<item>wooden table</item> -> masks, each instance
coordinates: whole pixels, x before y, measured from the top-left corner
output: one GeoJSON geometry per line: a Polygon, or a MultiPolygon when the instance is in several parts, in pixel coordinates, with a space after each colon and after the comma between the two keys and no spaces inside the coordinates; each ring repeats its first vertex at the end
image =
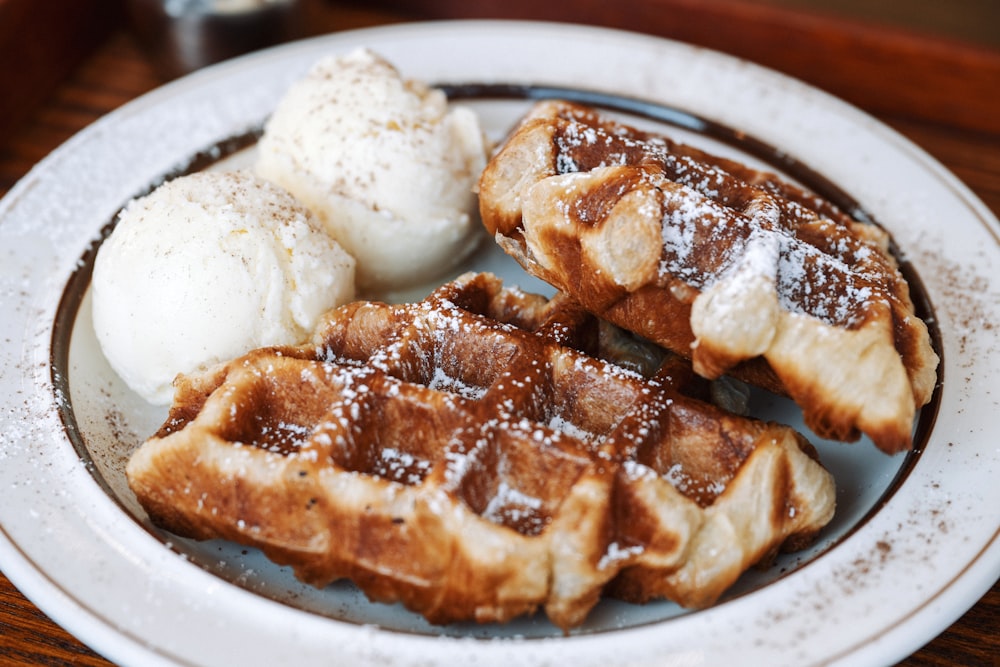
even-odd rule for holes
{"type": "MultiPolygon", "coordinates": [[[[312,31],[318,33],[421,18],[564,18],[565,7],[573,6],[572,21],[630,29],[683,40],[739,55],[790,74],[844,98],[886,122],[932,154],[972,188],[995,214],[1000,210],[1000,53],[863,24],[777,9],[735,0],[629,0],[623,3],[540,3],[535,0],[489,0],[475,4],[457,0],[396,0],[362,8],[329,3],[312,7],[312,31]]],[[[0,196],[51,150],[98,117],[164,82],[116,15],[103,24],[83,21],[89,35],[72,37],[72,47],[87,55],[71,68],[53,55],[41,74],[28,68],[32,81],[14,75],[10,86],[52,81],[54,88],[41,91],[25,87],[5,119],[19,121],[6,128],[0,122],[0,196]],[[60,66],[69,74],[57,82],[60,66]]],[[[75,665],[96,666],[109,664],[51,621],[0,575],[0,664],[75,665]]],[[[949,665],[1000,666],[1000,585],[995,585],[982,600],[949,629],[901,664],[909,666],[949,665]]],[[[0,56],[8,38],[0,19],[0,56]]],[[[0,0],[0,18],[4,17],[4,0],[0,0]]],[[[69,7],[78,1],[59,0],[69,7]]],[[[57,30],[58,39],[71,39],[57,30]]]]}

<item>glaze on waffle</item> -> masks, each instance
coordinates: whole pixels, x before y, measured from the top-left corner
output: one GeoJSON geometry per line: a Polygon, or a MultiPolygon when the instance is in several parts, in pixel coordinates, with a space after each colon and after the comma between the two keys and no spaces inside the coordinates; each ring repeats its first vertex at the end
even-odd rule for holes
{"type": "Polygon", "coordinates": [[[480,178],[482,220],[501,246],[530,272],[570,295],[595,314],[692,359],[697,372],[711,379],[727,372],[793,398],[803,410],[806,423],[820,436],[851,441],[862,432],[890,454],[910,448],[915,411],[929,400],[936,380],[937,361],[925,324],[915,315],[907,284],[889,250],[889,236],[879,227],[853,220],[830,203],[768,173],[620,124],[586,107],[555,101],[538,103],[513,132],[480,178]]]}
{"type": "Polygon", "coordinates": [[[635,350],[564,296],[550,301],[505,287],[490,274],[467,275],[442,287],[424,301],[403,306],[361,301],[332,311],[309,346],[258,350],[208,371],[180,378],[170,416],[160,431],[137,450],[127,465],[128,482],[156,526],[195,539],[222,538],[254,546],[316,587],[347,577],[375,601],[402,603],[434,623],[505,621],[541,608],[564,630],[580,624],[603,593],[639,602],[663,597],[694,608],[710,605],[749,567],[782,548],[798,548],[809,542],[834,514],[834,483],[807,442],[790,428],[733,415],[688,394],[704,390],[687,362],[674,355],[650,357],[635,350]],[[651,371],[652,378],[609,361],[605,357],[651,371]]]}

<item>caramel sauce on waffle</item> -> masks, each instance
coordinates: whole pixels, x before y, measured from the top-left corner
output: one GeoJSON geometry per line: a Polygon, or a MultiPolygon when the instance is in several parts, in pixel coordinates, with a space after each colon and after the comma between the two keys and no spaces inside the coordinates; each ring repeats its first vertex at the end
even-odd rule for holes
{"type": "Polygon", "coordinates": [[[782,306],[790,311],[807,314],[834,325],[852,328],[864,323],[867,304],[877,300],[889,305],[893,298],[881,285],[886,260],[865,240],[851,231],[856,224],[832,205],[791,185],[753,173],[750,182],[772,196],[760,197],[760,192],[746,187],[746,168],[687,146],[602,119],[593,112],[574,107],[562,115],[566,122],[559,125],[554,137],[557,174],[583,172],[611,165],[637,165],[643,169],[600,185],[571,213],[580,224],[591,225],[608,214],[594,207],[611,207],[617,199],[608,193],[628,192],[638,179],[646,178],[657,187],[669,187],[662,180],[669,179],[672,196],[667,202],[662,273],[678,277],[700,290],[712,284],[749,252],[765,271],[777,265],[777,286],[782,306]],[[754,251],[755,243],[768,246],[768,251],[754,251]]]}
{"type": "Polygon", "coordinates": [[[552,621],[564,629],[578,625],[605,591],[634,602],[665,597],[694,608],[711,604],[750,566],[784,544],[804,544],[831,519],[835,502],[832,478],[815,459],[815,449],[791,429],[731,414],[700,399],[704,389],[685,361],[664,353],[643,354],[638,341],[616,334],[564,296],[548,300],[503,287],[495,276],[466,275],[416,304],[353,303],[331,312],[311,343],[298,347],[260,349],[206,372],[182,377],[166,426],[132,455],[127,470],[129,484],[154,523],[177,534],[200,539],[222,538],[259,547],[276,562],[291,565],[299,578],[318,586],[349,577],[374,600],[402,603],[437,624],[461,620],[504,621],[542,606],[552,621]]]}
{"type": "Polygon", "coordinates": [[[587,107],[552,99],[537,104],[519,123],[487,166],[479,183],[482,219],[501,247],[530,272],[571,296],[591,312],[692,360],[696,372],[711,379],[729,373],[769,390],[788,395],[802,408],[806,424],[821,437],[851,441],[864,433],[888,454],[910,449],[915,411],[931,399],[938,362],[926,326],[916,314],[907,283],[890,251],[890,236],[876,225],[852,219],[831,203],[778,176],[624,124],[587,107]]]}

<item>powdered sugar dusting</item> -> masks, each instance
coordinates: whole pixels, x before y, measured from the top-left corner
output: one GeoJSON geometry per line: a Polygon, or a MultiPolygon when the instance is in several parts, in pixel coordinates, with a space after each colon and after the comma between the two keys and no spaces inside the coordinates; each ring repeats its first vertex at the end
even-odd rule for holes
{"type": "Polygon", "coordinates": [[[700,289],[706,289],[723,279],[737,266],[745,276],[762,276],[773,282],[782,308],[787,311],[811,316],[828,323],[854,326],[862,322],[871,303],[875,300],[888,305],[889,297],[885,295],[886,278],[874,271],[856,268],[867,263],[872,251],[868,246],[851,252],[852,263],[848,265],[844,257],[801,241],[791,229],[773,224],[775,208],[766,208],[766,215],[758,217],[737,213],[686,188],[670,188],[662,228],[664,254],[660,266],[661,277],[680,279],[700,289]]]}
{"type": "Polygon", "coordinates": [[[624,546],[616,542],[612,542],[608,547],[606,552],[597,564],[598,570],[604,570],[612,566],[620,567],[622,562],[626,562],[643,553],[644,549],[641,545],[636,545],[624,546]]]}
{"type": "MultiPolygon", "coordinates": [[[[724,207],[700,195],[689,187],[680,187],[672,191],[673,196],[667,203],[661,231],[664,253],[660,265],[660,274],[664,276],[675,276],[696,287],[703,289],[711,285],[718,276],[725,273],[738,259],[741,252],[746,247],[739,236],[732,239],[733,243],[724,243],[730,238],[723,238],[719,230],[727,230],[731,213],[724,207]],[[715,262],[716,268],[714,274],[706,274],[703,259],[706,247],[712,248],[711,252],[722,253],[715,262]]],[[[738,224],[744,221],[739,219],[738,224]]]]}
{"type": "Polygon", "coordinates": [[[542,508],[542,500],[536,497],[530,496],[511,486],[504,479],[499,485],[482,514],[484,518],[499,524],[510,525],[516,525],[527,534],[537,534],[543,529],[547,518],[538,511],[542,508]]]}
{"type": "Polygon", "coordinates": [[[820,210],[834,209],[811,193],[801,192],[796,200],[786,199],[766,174],[754,172],[752,184],[729,172],[722,162],[716,164],[688,154],[687,148],[662,138],[652,140],[641,133],[635,138],[624,127],[608,123],[599,127],[575,118],[570,113],[556,138],[559,173],[597,169],[611,165],[631,165],[642,171],[642,182],[657,189],[662,196],[663,212],[661,234],[663,253],[659,267],[661,281],[680,280],[700,290],[708,289],[739,265],[743,273],[772,277],[782,310],[807,315],[830,324],[855,327],[867,319],[869,310],[891,302],[895,269],[874,243],[881,233],[870,229],[859,235],[850,226],[859,224],[842,217],[835,221],[807,207],[802,202],[818,203],[820,210]],[[758,253],[747,259],[754,238],[779,249],[779,257],[758,253]]]}

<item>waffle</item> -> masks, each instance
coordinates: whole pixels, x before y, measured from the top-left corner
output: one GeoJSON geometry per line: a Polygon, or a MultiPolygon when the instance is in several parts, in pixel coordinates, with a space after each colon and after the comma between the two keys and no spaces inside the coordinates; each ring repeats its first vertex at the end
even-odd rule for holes
{"type": "Polygon", "coordinates": [[[915,315],[907,284],[889,250],[889,237],[879,226],[855,221],[832,204],[773,175],[616,122],[589,108],[558,101],[540,102],[513,131],[481,176],[480,201],[483,220],[500,245],[529,271],[570,295],[595,314],[692,359],[696,372],[712,379],[726,372],[792,398],[802,407],[806,424],[822,437],[850,441],[866,433],[879,448],[891,454],[911,448],[915,411],[929,400],[935,384],[937,362],[925,324],[915,315]]]}
{"type": "Polygon", "coordinates": [[[433,623],[503,621],[541,609],[563,630],[578,626],[603,593],[638,602],[666,597],[690,608],[710,605],[749,567],[782,549],[806,545],[833,516],[835,494],[832,478],[816,459],[812,446],[793,430],[728,413],[694,396],[704,391],[687,362],[674,355],[647,356],[564,297],[548,300],[505,287],[490,274],[470,274],[443,286],[422,302],[402,306],[362,301],[333,310],[308,346],[257,350],[206,372],[180,377],[172,410],[160,431],[138,448],[127,465],[128,482],[155,525],[194,539],[221,538],[260,548],[272,561],[291,566],[299,579],[319,587],[347,577],[376,602],[401,602],[433,623]]]}

